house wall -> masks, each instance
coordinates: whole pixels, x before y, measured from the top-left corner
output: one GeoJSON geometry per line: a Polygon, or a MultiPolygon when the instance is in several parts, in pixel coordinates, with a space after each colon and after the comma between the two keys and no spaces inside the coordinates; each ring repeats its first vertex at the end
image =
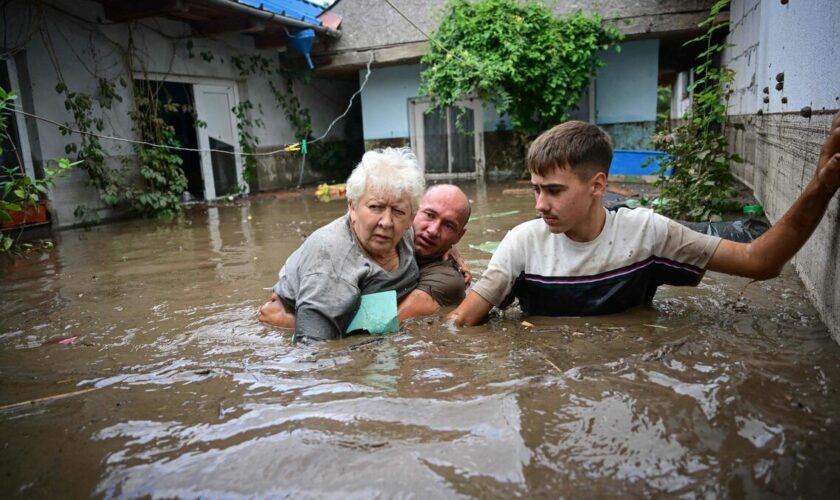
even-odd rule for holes
{"type": "MultiPolygon", "coordinates": [[[[827,134],[833,113],[840,105],[840,56],[834,35],[840,16],[840,3],[835,0],[814,0],[807,2],[789,2],[785,5],[771,0],[734,0],[731,7],[729,42],[734,45],[724,53],[723,63],[736,71],[729,111],[732,120],[743,125],[745,130],[730,130],[730,148],[746,159],[745,163],[733,165],[734,173],[753,189],[772,223],[777,221],[796,199],[813,175],[820,145],[827,134]],[[776,76],[784,72],[784,84],[781,90],[776,89],[776,76]],[[812,109],[811,117],[800,115],[799,111],[807,105],[812,109]]],[[[792,261],[822,318],[836,340],[840,342],[840,252],[840,205],[837,195],[831,202],[824,218],[808,242],[792,261]]]]}
{"type": "MultiPolygon", "coordinates": [[[[398,140],[406,145],[409,141],[408,99],[418,95],[418,89],[421,83],[420,76],[423,67],[419,65],[403,65],[373,69],[361,93],[363,133],[366,144],[372,141],[380,141],[384,139],[398,140]]],[[[359,85],[364,82],[366,71],[359,71],[359,85]]]]}
{"type": "MultiPolygon", "coordinates": [[[[19,91],[27,111],[60,123],[73,123],[73,118],[55,88],[60,72],[70,91],[96,96],[99,77],[115,82],[122,78],[129,86],[116,85],[116,92],[123,102],[114,101],[110,111],[94,104],[93,117],[103,117],[105,126],[101,134],[134,139],[129,113],[134,109],[130,89],[132,79],[166,79],[191,83],[228,82],[237,86],[240,101],[247,99],[254,104],[253,118],[262,120],[265,126],[253,130],[263,151],[273,151],[296,141],[293,128],[283,111],[278,108],[269,86],[270,78],[279,89],[286,89],[279,77],[256,74],[242,75],[233,63],[233,57],[261,55],[273,64],[278,58],[276,50],[256,50],[251,37],[234,34],[192,39],[192,58],[186,45],[190,35],[189,25],[161,18],[152,18],[132,23],[98,23],[105,18],[101,3],[86,1],[61,1],[41,6],[18,0],[6,7],[6,44],[17,44],[22,50],[15,59],[21,87],[19,91]],[[134,46],[131,75],[126,65],[129,39],[134,46]],[[26,36],[44,27],[46,36],[26,36]]],[[[61,227],[79,223],[73,212],[79,206],[86,206],[89,217],[108,218],[118,214],[101,203],[97,190],[89,185],[85,171],[78,170],[58,180],[56,188],[50,193],[54,224],[61,227]]],[[[356,87],[355,82],[315,80],[307,83],[296,83],[294,87],[303,107],[311,112],[314,135],[320,136],[332,120],[343,112],[356,87]]],[[[78,141],[78,136],[62,136],[57,127],[42,121],[27,119],[33,158],[39,166],[55,158],[66,156],[65,145],[78,141]]],[[[274,189],[296,184],[300,156],[283,153],[260,158],[257,179],[252,186],[258,189],[274,189]]],[[[130,144],[102,139],[101,143],[106,155],[106,164],[135,179],[139,178],[134,149],[130,144]]],[[[345,137],[345,123],[339,123],[323,141],[342,141],[345,137]]],[[[310,177],[317,178],[319,172],[309,172],[310,177]]]]}
{"type": "MultiPolygon", "coordinates": [[[[318,49],[319,54],[339,53],[392,47],[426,41],[424,33],[432,33],[444,15],[449,0],[401,0],[395,4],[404,15],[413,22],[410,23],[399,13],[380,0],[341,0],[331,10],[343,17],[342,37],[318,49]]],[[[715,0],[577,0],[558,2],[547,2],[557,15],[569,15],[579,11],[598,14],[629,37],[655,38],[663,34],[672,34],[696,31],[698,23],[705,19],[715,0]]],[[[360,58],[357,63],[364,64],[368,58],[360,58]]]]}
{"type": "MultiPolygon", "coordinates": [[[[361,93],[364,139],[369,149],[386,145],[408,145],[410,134],[408,108],[408,99],[418,96],[421,83],[421,73],[424,68],[421,64],[371,68],[371,74],[361,93]]],[[[494,106],[487,104],[483,108],[483,131],[490,132],[509,129],[509,119],[499,115],[494,106]]],[[[359,86],[364,83],[366,70],[360,70],[359,75],[359,86]]]]}
{"type": "Polygon", "coordinates": [[[620,53],[613,50],[601,52],[600,56],[607,65],[599,70],[596,81],[596,123],[603,127],[612,136],[616,149],[650,149],[650,138],[654,131],[656,116],[659,40],[648,40],[630,41],[622,44],[620,53]]]}

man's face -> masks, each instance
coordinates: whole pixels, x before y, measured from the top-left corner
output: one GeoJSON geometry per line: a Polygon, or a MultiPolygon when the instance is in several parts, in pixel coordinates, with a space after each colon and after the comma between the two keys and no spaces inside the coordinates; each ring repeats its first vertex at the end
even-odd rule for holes
{"type": "Polygon", "coordinates": [[[468,201],[461,191],[454,188],[443,187],[433,188],[426,193],[421,201],[419,210],[414,219],[413,225],[415,232],[415,247],[417,255],[424,257],[437,257],[441,256],[460,240],[464,233],[468,217],[468,201]]]}
{"type": "Polygon", "coordinates": [[[569,168],[554,168],[544,176],[532,173],[531,180],[535,195],[536,209],[540,214],[547,225],[550,232],[557,234],[566,232],[570,238],[575,239],[575,234],[587,233],[593,203],[601,204],[600,199],[595,197],[599,187],[596,179],[604,174],[597,174],[588,181],[583,181],[569,168]]]}

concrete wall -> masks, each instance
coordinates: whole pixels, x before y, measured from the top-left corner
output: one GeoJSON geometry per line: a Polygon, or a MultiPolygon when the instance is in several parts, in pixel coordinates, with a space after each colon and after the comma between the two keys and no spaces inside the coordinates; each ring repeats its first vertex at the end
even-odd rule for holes
{"type": "Polygon", "coordinates": [[[760,109],[765,113],[797,112],[805,105],[815,110],[834,109],[840,106],[838,76],[840,72],[840,49],[835,40],[830,39],[840,20],[840,2],[833,0],[813,0],[806,2],[790,2],[786,5],[770,0],[734,0],[731,7],[731,25],[729,39],[735,46],[727,50],[724,59],[728,67],[736,72],[730,113],[735,115],[755,112],[760,109]],[[776,90],[777,76],[784,73],[784,87],[780,90],[776,90]]]}
{"type": "MultiPolygon", "coordinates": [[[[161,18],[153,18],[130,24],[134,49],[131,61],[133,73],[127,69],[129,37],[129,23],[98,23],[105,18],[102,5],[96,1],[53,1],[58,8],[21,1],[12,2],[5,10],[6,44],[22,49],[15,58],[21,88],[19,92],[28,111],[60,123],[73,123],[73,116],[64,108],[64,98],[56,92],[57,74],[61,74],[71,91],[95,96],[99,77],[115,82],[122,78],[129,86],[117,85],[116,90],[123,102],[115,101],[109,111],[94,103],[93,116],[103,118],[105,123],[103,134],[134,139],[129,113],[133,110],[130,83],[134,78],[164,79],[189,83],[228,82],[237,88],[240,101],[247,99],[255,106],[251,117],[261,119],[265,124],[253,131],[264,150],[276,149],[296,140],[293,129],[284,112],[278,108],[269,86],[270,77],[281,90],[286,88],[277,76],[242,75],[232,62],[234,57],[260,55],[273,62],[277,60],[277,50],[256,50],[252,37],[234,34],[192,39],[192,58],[185,45],[191,34],[189,25],[161,18]],[[43,28],[47,36],[26,36],[43,28]],[[205,60],[201,53],[212,54],[212,60],[205,60]]],[[[316,80],[306,83],[296,83],[294,87],[303,107],[310,110],[315,136],[321,135],[331,121],[343,112],[356,86],[355,82],[316,80]]],[[[77,206],[85,205],[90,212],[104,218],[116,215],[100,201],[95,189],[89,186],[84,171],[60,179],[52,195],[54,224],[65,227],[78,222],[73,213],[77,206]]],[[[69,142],[78,142],[78,137],[62,136],[56,127],[43,121],[27,120],[33,157],[38,162],[66,156],[65,147],[69,142]]],[[[108,165],[114,168],[127,168],[125,175],[136,177],[137,173],[134,150],[130,144],[102,139],[108,165]]],[[[272,160],[269,156],[261,161],[261,171],[285,170],[287,159],[272,160]]],[[[342,122],[324,140],[342,140],[346,132],[342,122]]]]}
{"type": "MultiPolygon", "coordinates": [[[[744,124],[744,131],[730,130],[730,147],[746,159],[746,164],[732,166],[736,175],[753,188],[771,221],[776,222],[790,206],[813,176],[820,146],[828,131],[832,114],[840,105],[840,56],[835,35],[840,15],[840,3],[835,0],[814,0],[807,2],[790,2],[784,5],[774,0],[734,0],[731,9],[729,42],[735,45],[724,54],[724,63],[736,71],[730,110],[733,121],[744,124]],[[776,76],[784,72],[783,89],[776,90],[776,76]],[[801,116],[798,111],[807,105],[813,109],[812,116],[801,116]]],[[[822,317],[835,339],[840,342],[840,205],[835,195],[824,218],[809,241],[794,259],[793,263],[822,317]]]]}

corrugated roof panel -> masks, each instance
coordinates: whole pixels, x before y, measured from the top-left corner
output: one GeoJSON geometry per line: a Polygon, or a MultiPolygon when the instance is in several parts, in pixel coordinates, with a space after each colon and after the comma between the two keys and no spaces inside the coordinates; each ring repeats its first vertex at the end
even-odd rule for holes
{"type": "Polygon", "coordinates": [[[325,9],[318,5],[302,0],[238,0],[239,3],[288,17],[295,18],[320,27],[321,23],[317,18],[325,9]]]}

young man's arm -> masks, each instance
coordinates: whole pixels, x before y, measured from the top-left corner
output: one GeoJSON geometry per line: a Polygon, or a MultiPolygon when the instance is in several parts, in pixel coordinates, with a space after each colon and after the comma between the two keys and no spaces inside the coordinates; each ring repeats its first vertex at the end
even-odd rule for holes
{"type": "Polygon", "coordinates": [[[446,320],[452,320],[457,327],[478,325],[485,320],[493,305],[476,292],[470,291],[462,303],[456,309],[446,316],[446,320]]]}
{"type": "Polygon", "coordinates": [[[763,235],[749,244],[739,243],[723,240],[707,265],[707,269],[762,280],[778,276],[783,266],[803,246],[819,223],[830,201],[840,186],[840,111],[833,118],[830,134],[822,145],[816,174],[783,217],[763,235]]]}

